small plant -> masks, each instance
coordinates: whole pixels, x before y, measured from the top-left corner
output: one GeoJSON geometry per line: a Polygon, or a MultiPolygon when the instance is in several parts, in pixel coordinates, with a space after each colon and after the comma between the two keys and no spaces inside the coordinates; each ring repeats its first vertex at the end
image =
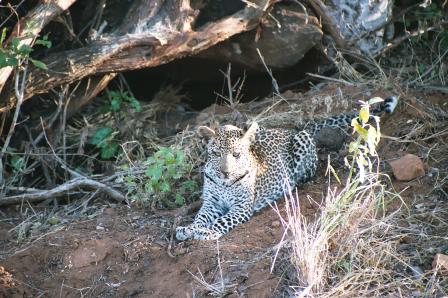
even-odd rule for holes
{"type": "Polygon", "coordinates": [[[118,91],[107,91],[107,94],[109,99],[109,103],[110,104],[105,107],[107,111],[114,112],[120,112],[122,107],[123,103],[129,103],[133,109],[137,112],[141,112],[141,107],[140,103],[136,98],[132,96],[126,91],[120,91],[122,90],[118,91]]]}
{"type": "MultiPolygon", "coordinates": [[[[26,44],[22,44],[20,39],[16,37],[13,37],[10,44],[6,47],[2,46],[6,38],[7,29],[5,27],[2,31],[0,38],[0,68],[7,67],[7,66],[16,67],[20,66],[27,59],[33,63],[36,67],[47,70],[47,66],[43,62],[39,60],[33,59],[29,57],[34,48],[26,44]]],[[[49,48],[52,46],[52,42],[48,38],[48,34],[39,39],[35,40],[35,45],[41,45],[49,48]]]]}
{"type": "Polygon", "coordinates": [[[112,127],[102,127],[97,129],[94,134],[89,143],[97,147],[101,151],[101,155],[100,155],[102,159],[109,159],[113,157],[117,153],[119,149],[119,145],[114,139],[114,135],[115,137],[114,131],[112,127]]]}
{"type": "Polygon", "coordinates": [[[177,148],[171,147],[162,147],[146,160],[144,177],[137,183],[136,181],[138,177],[132,176],[124,177],[128,187],[128,193],[132,199],[145,201],[150,200],[153,207],[160,201],[167,207],[181,206],[185,204],[186,200],[186,195],[195,192],[197,188],[197,183],[193,180],[184,178],[189,176],[193,166],[187,161],[183,151],[177,148]],[[168,199],[171,194],[173,199],[168,199]]]}
{"type": "MultiPolygon", "coordinates": [[[[102,112],[105,113],[113,113],[116,120],[119,120],[126,117],[127,105],[128,105],[137,112],[141,112],[141,106],[138,100],[125,91],[107,91],[108,104],[103,107],[102,112]]],[[[118,141],[116,141],[115,136],[119,133],[117,128],[110,126],[105,126],[97,129],[91,139],[89,143],[100,149],[102,159],[109,159],[115,156],[119,150],[120,147],[118,141]]]]}
{"type": "Polygon", "coordinates": [[[361,182],[365,181],[366,171],[372,172],[373,163],[369,157],[377,157],[376,146],[378,145],[381,136],[379,123],[380,119],[378,116],[374,116],[370,114],[370,106],[383,101],[380,97],[376,97],[369,100],[368,102],[360,101],[362,106],[359,112],[359,117],[353,119],[351,125],[354,129],[357,135],[356,140],[349,144],[349,156],[345,158],[346,165],[350,166],[350,172],[346,183],[349,184],[355,168],[359,173],[359,177],[361,182]],[[368,123],[372,117],[376,124],[374,125],[368,123]],[[349,159],[351,159],[351,163],[349,163],[349,159]],[[356,162],[356,168],[354,166],[356,162]]]}

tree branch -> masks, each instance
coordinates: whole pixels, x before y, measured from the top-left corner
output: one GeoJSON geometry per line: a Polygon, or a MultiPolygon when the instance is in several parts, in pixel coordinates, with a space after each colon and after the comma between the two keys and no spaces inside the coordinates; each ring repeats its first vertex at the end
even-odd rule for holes
{"type": "Polygon", "coordinates": [[[91,179],[86,177],[79,177],[68,181],[67,182],[52,189],[48,190],[44,190],[34,191],[29,193],[25,193],[18,195],[11,196],[0,199],[0,207],[3,206],[21,203],[23,201],[36,202],[51,198],[58,197],[62,196],[75,189],[82,188],[89,188],[98,190],[102,191],[106,193],[113,199],[119,202],[125,201],[125,196],[120,192],[111,187],[110,187],[105,184],[91,179]]]}

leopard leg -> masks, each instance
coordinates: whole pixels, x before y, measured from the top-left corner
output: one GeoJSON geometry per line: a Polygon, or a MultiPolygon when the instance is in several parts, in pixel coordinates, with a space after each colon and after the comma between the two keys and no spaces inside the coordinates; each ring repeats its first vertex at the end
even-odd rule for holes
{"type": "Polygon", "coordinates": [[[176,238],[179,240],[185,240],[193,238],[194,233],[201,228],[206,228],[212,225],[213,222],[218,218],[224,215],[227,211],[227,209],[222,207],[219,202],[214,196],[210,195],[204,195],[204,202],[196,216],[193,223],[187,226],[183,227],[176,227],[176,238]]]}
{"type": "Polygon", "coordinates": [[[216,219],[214,223],[208,228],[200,228],[196,229],[193,233],[193,238],[199,240],[215,240],[228,233],[232,229],[236,226],[243,223],[247,221],[252,217],[253,213],[253,208],[252,204],[248,203],[244,203],[237,206],[232,207],[229,212],[222,216],[216,219]]]}
{"type": "Polygon", "coordinates": [[[312,178],[315,174],[318,162],[317,153],[316,147],[313,139],[307,131],[301,131],[294,136],[293,151],[295,164],[294,169],[294,176],[297,177],[297,181],[293,181],[293,183],[300,182],[305,182],[312,178]]]}

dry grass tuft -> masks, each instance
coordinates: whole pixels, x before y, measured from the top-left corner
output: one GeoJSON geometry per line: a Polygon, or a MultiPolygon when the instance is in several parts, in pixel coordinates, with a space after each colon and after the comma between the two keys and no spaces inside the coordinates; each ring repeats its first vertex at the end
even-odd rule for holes
{"type": "Polygon", "coordinates": [[[447,216],[448,204],[439,207],[438,212],[430,212],[435,218],[423,223],[419,219],[423,216],[419,210],[409,210],[405,204],[386,216],[384,206],[394,195],[386,191],[386,187],[376,174],[369,174],[365,182],[361,183],[356,179],[339,191],[329,188],[326,196],[314,218],[307,218],[300,213],[301,204],[298,195],[289,190],[286,200],[284,215],[277,209],[287,236],[280,247],[288,247],[289,261],[294,269],[294,279],[289,285],[296,297],[408,297],[414,295],[418,297],[438,297],[448,294],[448,282],[436,271],[430,268],[423,270],[418,258],[431,258],[439,249],[448,249],[448,236],[437,234],[448,228],[448,221],[442,219],[447,216]],[[432,231],[428,226],[435,227],[432,231]],[[414,224],[417,220],[421,224],[414,224]]]}

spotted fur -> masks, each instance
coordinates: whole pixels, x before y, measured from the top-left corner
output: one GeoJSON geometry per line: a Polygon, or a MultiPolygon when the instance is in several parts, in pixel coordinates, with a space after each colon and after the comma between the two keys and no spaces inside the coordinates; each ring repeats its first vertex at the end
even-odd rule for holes
{"type": "MultiPolygon", "coordinates": [[[[314,176],[317,166],[317,153],[313,137],[324,127],[337,127],[346,129],[350,126],[351,120],[357,115],[351,114],[345,114],[312,122],[308,127],[301,131],[282,129],[265,129],[254,122],[246,132],[239,128],[231,125],[223,126],[214,131],[207,127],[199,127],[199,134],[208,139],[208,159],[204,168],[203,204],[193,223],[185,227],[177,227],[176,236],[178,240],[194,239],[203,240],[210,240],[217,239],[228,232],[237,225],[245,222],[251,218],[254,212],[263,208],[283,195],[285,187],[294,187],[298,182],[302,183],[307,181],[314,176]]],[[[397,103],[397,99],[393,97],[386,100],[384,104],[376,112],[392,112],[397,103]]]]}

